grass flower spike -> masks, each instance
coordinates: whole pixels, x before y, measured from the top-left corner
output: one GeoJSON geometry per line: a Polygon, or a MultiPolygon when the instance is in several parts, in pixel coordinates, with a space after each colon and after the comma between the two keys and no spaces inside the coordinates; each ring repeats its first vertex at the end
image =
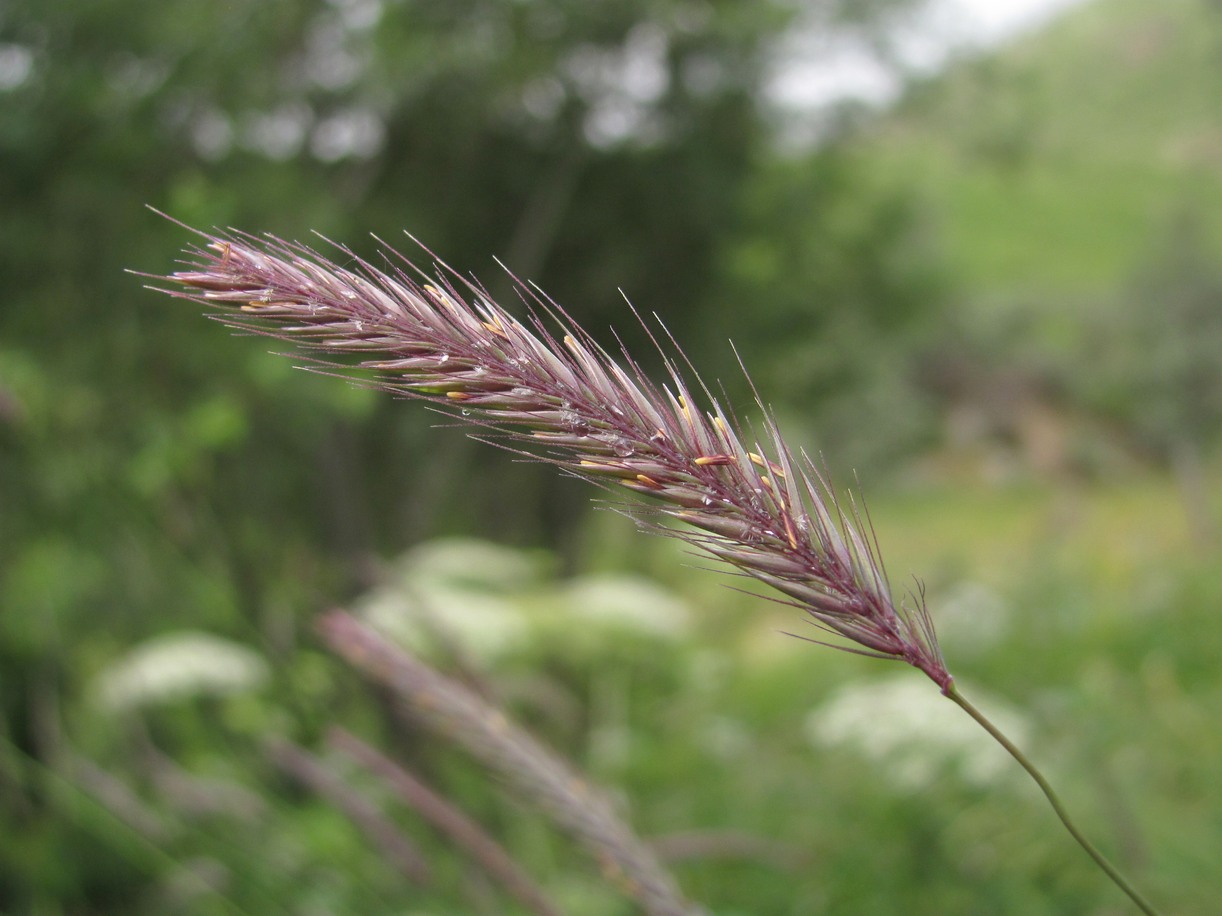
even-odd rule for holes
{"type": "Polygon", "coordinates": [[[697,377],[686,378],[677,361],[662,348],[669,381],[661,386],[649,381],[626,350],[613,357],[534,286],[513,279],[531,309],[523,322],[495,303],[480,286],[439,263],[434,279],[386,245],[384,268],[376,267],[339,245],[343,266],[300,244],[230,232],[204,233],[187,269],[156,279],[177,285],[169,294],[205,304],[234,329],[287,340],[315,353],[314,367],[372,371],[376,387],[430,402],[478,428],[481,436],[612,491],[630,490],[646,498],[642,507],[629,510],[641,523],[686,542],[775,591],[774,600],[796,607],[836,640],[830,645],[878,658],[900,660],[920,670],[995,739],[1034,779],[1069,832],[1116,885],[1147,915],[1157,911],[1081,833],[1038,768],[962,694],[946,667],[920,590],[896,604],[867,517],[850,498],[843,504],[807,455],[791,453],[761,400],[763,436],[747,437],[697,377]]]}
{"type": "Polygon", "coordinates": [[[945,691],[952,684],[921,597],[895,604],[869,528],[853,503],[847,513],[807,456],[790,453],[766,409],[764,442],[744,439],[720,404],[696,380],[705,410],[672,359],[667,359],[670,383],[660,388],[646,379],[626,351],[619,362],[531,285],[516,283],[534,310],[526,324],[489,299],[483,290],[443,265],[431,283],[409,260],[378,269],[341,247],[345,268],[302,245],[230,232],[207,236],[192,266],[167,278],[186,289],[172,293],[218,309],[224,324],[339,355],[378,375],[377,386],[441,405],[489,433],[507,436],[509,447],[605,487],[624,488],[649,498],[648,524],[684,540],[781,594],[779,600],[801,609],[819,626],[852,642],[836,644],[872,656],[902,660],[920,669],[945,691]]]}

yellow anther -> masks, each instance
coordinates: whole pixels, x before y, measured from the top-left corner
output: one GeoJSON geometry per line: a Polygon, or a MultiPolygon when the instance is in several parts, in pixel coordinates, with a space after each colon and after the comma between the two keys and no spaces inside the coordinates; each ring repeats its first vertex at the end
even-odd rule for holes
{"type": "Polygon", "coordinates": [[[625,466],[606,462],[584,459],[580,459],[579,466],[599,471],[621,473],[627,470],[625,466]]]}
{"type": "Polygon", "coordinates": [[[788,514],[782,515],[782,517],[788,541],[791,547],[796,550],[798,546],[796,534],[788,514]]]}
{"type": "Polygon", "coordinates": [[[723,465],[732,463],[736,460],[734,456],[726,454],[720,454],[718,455],[702,456],[695,458],[694,463],[699,466],[716,465],[723,465]]]}
{"type": "Polygon", "coordinates": [[[463,391],[447,391],[445,397],[456,400],[465,400],[469,399],[473,396],[463,391]]]}
{"type": "Polygon", "coordinates": [[[652,489],[663,489],[662,485],[655,480],[644,474],[636,474],[636,480],[648,487],[652,489]]]}
{"type": "Polygon", "coordinates": [[[423,289],[429,293],[432,297],[452,310],[457,308],[452,299],[443,291],[430,284],[426,284],[423,289]]]}
{"type": "Polygon", "coordinates": [[[779,465],[769,461],[759,454],[752,452],[749,456],[752,462],[758,466],[765,469],[782,478],[786,477],[783,468],[779,465]]]}

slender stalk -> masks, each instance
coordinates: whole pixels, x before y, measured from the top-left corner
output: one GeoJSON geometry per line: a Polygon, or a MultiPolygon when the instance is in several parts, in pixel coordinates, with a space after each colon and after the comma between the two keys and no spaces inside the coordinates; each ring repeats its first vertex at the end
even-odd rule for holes
{"type": "Polygon", "coordinates": [[[944,691],[945,695],[959,706],[982,726],[1031,776],[1045,796],[1060,820],[1074,839],[1119,888],[1124,891],[1138,908],[1148,916],[1159,916],[1158,912],[1108,859],[1090,842],[1076,825],[1064,807],[1055,791],[1041,772],[1027,756],[978,709],[965,698],[952,681],[944,691]]]}
{"type": "Polygon", "coordinates": [[[554,753],[508,720],[500,710],[382,637],[377,631],[342,611],[332,611],[318,620],[319,634],[337,655],[403,700],[414,717],[431,730],[453,742],[510,783],[521,796],[540,808],[550,819],[585,846],[601,864],[604,877],[639,905],[648,916],[699,916],[705,911],[687,901],[656,855],[616,813],[609,797],[554,753]]]}
{"type": "MultiPolygon", "coordinates": [[[[146,829],[150,823],[144,817],[132,818],[129,811],[112,805],[113,799],[106,792],[98,793],[75,774],[67,774],[35,757],[15,744],[6,736],[0,735],[0,746],[12,756],[14,766],[28,767],[36,774],[50,804],[71,823],[91,833],[152,877],[157,877],[155,866],[185,873],[200,893],[209,895],[236,916],[253,916],[252,912],[243,907],[221,889],[187,866],[169,851],[166,836],[159,827],[151,833],[146,829]],[[81,805],[82,800],[93,814],[100,812],[105,823],[87,813],[81,805]],[[147,858],[141,862],[132,846],[138,846],[147,858]],[[120,842],[120,836],[126,836],[132,845],[120,842]]],[[[281,912],[271,900],[265,900],[262,913],[281,912]]],[[[4,777],[13,777],[18,774],[0,773],[4,777]]]]}
{"type": "Polygon", "coordinates": [[[273,737],[266,741],[265,750],[271,760],[278,768],[334,806],[352,822],[391,865],[399,870],[415,885],[424,887],[433,883],[432,870],[422,852],[372,801],[352,789],[341,776],[303,748],[283,738],[273,737]]]}
{"type": "Polygon", "coordinates": [[[496,841],[475,821],[401,765],[341,727],[331,726],[327,736],[328,744],[342,751],[368,770],[382,778],[403,800],[436,828],[472,856],[480,866],[537,916],[561,916],[560,911],[500,844],[496,841]]]}

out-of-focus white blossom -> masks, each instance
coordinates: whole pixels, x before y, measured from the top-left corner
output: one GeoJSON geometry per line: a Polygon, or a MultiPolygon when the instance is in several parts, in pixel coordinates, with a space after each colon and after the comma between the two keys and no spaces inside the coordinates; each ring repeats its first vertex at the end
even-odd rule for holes
{"type": "Polygon", "coordinates": [[[527,626],[520,610],[512,601],[488,592],[437,581],[423,580],[413,585],[379,589],[369,595],[360,605],[361,616],[368,623],[413,652],[428,655],[440,645],[452,644],[482,660],[492,660],[520,646],[525,638],[527,626]]]}
{"type": "Polygon", "coordinates": [[[370,591],[357,607],[364,620],[412,651],[427,655],[440,644],[453,643],[481,660],[489,661],[521,646],[526,636],[527,622],[513,596],[537,582],[541,575],[539,562],[527,552],[476,539],[452,538],[427,542],[405,553],[384,585],[370,591]]]}
{"type": "Polygon", "coordinates": [[[365,621],[412,651],[426,655],[450,642],[481,660],[490,661],[560,633],[585,641],[616,633],[627,633],[674,640],[689,632],[689,607],[672,593],[643,578],[626,575],[598,575],[576,578],[565,584],[547,578],[543,561],[532,553],[474,539],[444,539],[420,545],[404,555],[385,584],[369,592],[356,608],[365,621]]]}
{"type": "Polygon", "coordinates": [[[993,648],[1005,637],[1009,622],[1009,610],[998,591],[982,583],[968,580],[957,583],[940,596],[938,604],[938,627],[947,633],[946,640],[961,654],[974,654],[993,648]]]}
{"type": "Polygon", "coordinates": [[[543,575],[541,555],[475,538],[442,538],[423,543],[406,552],[398,566],[399,580],[413,587],[422,581],[441,582],[503,594],[521,589],[539,582],[543,575]]]}
{"type": "Polygon", "coordinates": [[[564,591],[564,598],[575,620],[580,620],[610,629],[621,629],[642,634],[668,638],[679,638],[689,631],[690,615],[687,605],[672,593],[643,578],[627,575],[599,575],[577,578],[564,591]]]}
{"type": "Polygon", "coordinates": [[[96,696],[101,705],[115,711],[196,696],[232,694],[257,688],[267,681],[269,673],[267,663],[258,653],[238,643],[198,631],[179,631],[154,638],[137,646],[98,675],[95,684],[96,696]]]}
{"type": "MultiPolygon", "coordinates": [[[[997,743],[959,708],[919,679],[902,676],[849,683],[811,713],[806,721],[808,737],[817,747],[848,748],[867,758],[889,777],[886,781],[906,792],[926,789],[951,773],[980,788],[1022,783],[1023,772],[997,743]]],[[[1026,718],[1014,708],[973,688],[970,693],[1000,729],[1019,745],[1028,744],[1031,728],[1026,718]]]]}

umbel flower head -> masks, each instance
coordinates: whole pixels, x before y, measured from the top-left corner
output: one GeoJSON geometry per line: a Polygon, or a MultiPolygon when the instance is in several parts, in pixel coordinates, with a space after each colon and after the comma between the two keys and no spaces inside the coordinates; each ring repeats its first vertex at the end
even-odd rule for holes
{"type": "Polygon", "coordinates": [[[818,627],[844,638],[835,646],[876,657],[902,660],[923,671],[946,692],[951,684],[921,594],[896,605],[870,527],[851,500],[847,512],[808,456],[790,453],[763,403],[763,440],[744,439],[728,414],[698,379],[686,380],[674,360],[663,354],[670,379],[660,386],[647,379],[627,351],[615,358],[534,287],[514,280],[531,310],[523,322],[492,301],[481,287],[440,263],[433,279],[387,246],[385,267],[378,268],[339,245],[344,267],[301,244],[229,231],[203,234],[204,244],[191,248],[189,268],[162,278],[178,285],[169,294],[203,303],[232,328],[287,340],[311,350],[343,355],[323,365],[357,366],[375,373],[377,387],[442,406],[506,446],[601,486],[644,495],[647,511],[633,513],[651,527],[681,539],[779,593],[775,599],[803,610],[818,627]]]}

